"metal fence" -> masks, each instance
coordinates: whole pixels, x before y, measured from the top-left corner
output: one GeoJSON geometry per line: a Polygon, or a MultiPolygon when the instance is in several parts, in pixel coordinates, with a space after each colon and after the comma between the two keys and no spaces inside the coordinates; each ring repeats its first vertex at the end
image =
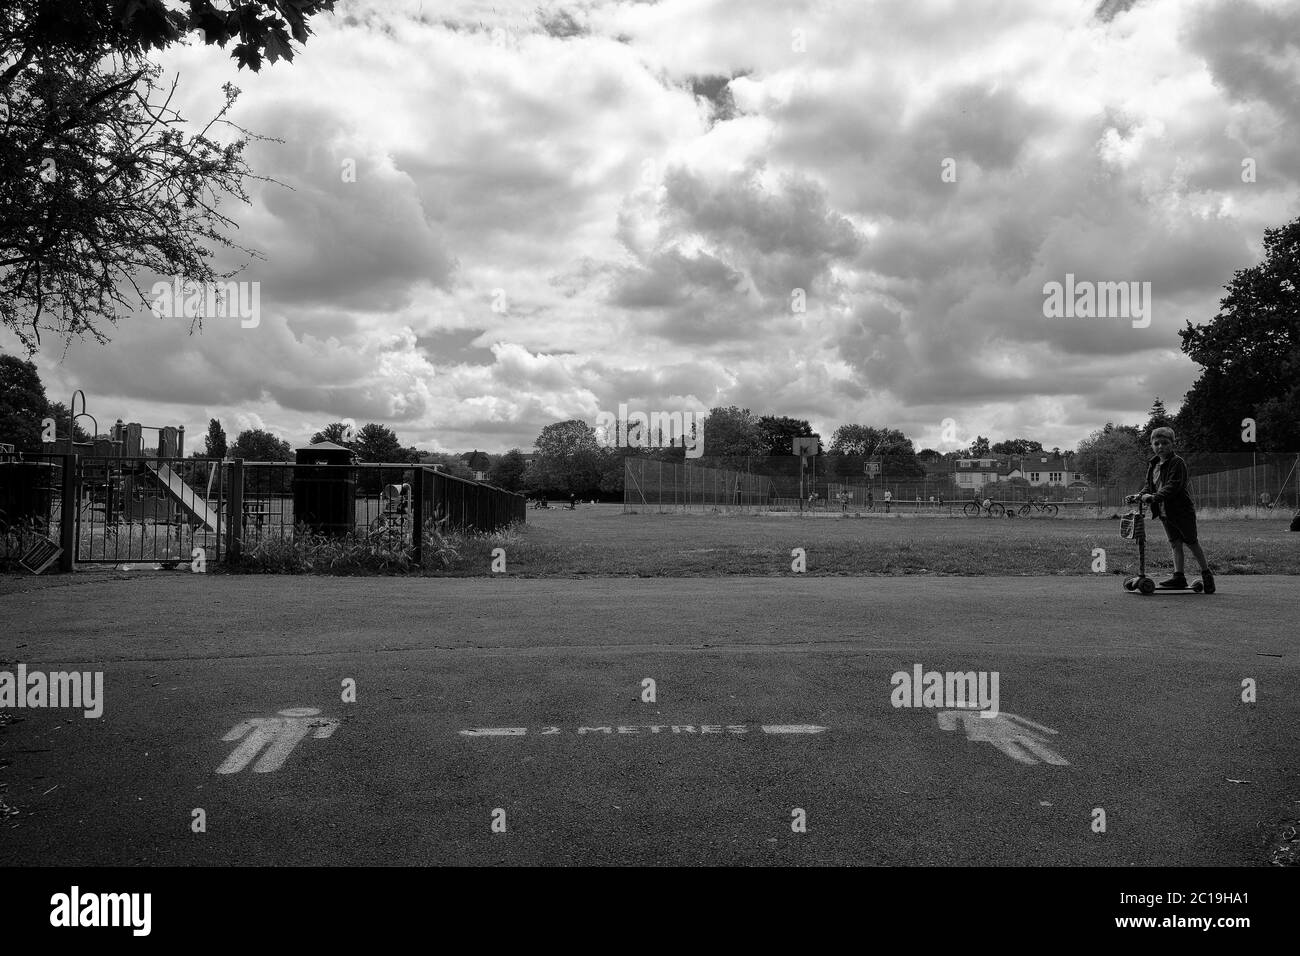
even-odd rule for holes
{"type": "Polygon", "coordinates": [[[654,512],[726,509],[760,510],[769,508],[777,493],[777,483],[773,476],[688,461],[681,462],[634,458],[624,460],[624,511],[654,512]]]}
{"type": "Polygon", "coordinates": [[[303,532],[336,537],[351,535],[388,545],[414,548],[416,562],[420,560],[425,533],[492,532],[526,520],[526,499],[521,495],[483,483],[451,476],[426,466],[391,464],[324,465],[269,462],[231,462],[230,487],[240,489],[238,505],[231,507],[242,515],[243,542],[260,542],[270,538],[284,539],[303,532]]]}
{"type": "Polygon", "coordinates": [[[63,494],[73,474],[70,470],[65,474],[65,457],[57,455],[28,455],[19,457],[9,453],[0,458],[0,565],[16,567],[18,561],[40,538],[49,538],[57,544],[64,539],[63,494]]]}
{"type": "Polygon", "coordinates": [[[42,536],[64,549],[59,566],[70,571],[75,563],[157,563],[167,567],[190,562],[197,548],[207,562],[237,559],[245,549],[306,534],[356,537],[392,548],[413,549],[416,563],[421,559],[425,533],[495,531],[526,519],[525,497],[493,486],[454,477],[425,466],[376,464],[330,465],[120,456],[10,455],[0,461],[0,562],[11,567],[42,536]]]}
{"type": "MultiPolygon", "coordinates": [[[[891,494],[890,512],[960,514],[968,501],[989,499],[1011,508],[1034,502],[1055,504],[1060,515],[1110,514],[1124,506],[1124,497],[1141,489],[1147,462],[1136,455],[1115,478],[1104,483],[1034,484],[1023,478],[967,483],[974,476],[964,471],[960,483],[956,472],[919,478],[897,478],[886,474],[869,478],[837,473],[845,464],[833,456],[818,456],[801,467],[798,456],[664,461],[641,458],[624,459],[624,511],[632,512],[708,511],[717,510],[840,512],[885,511],[885,492],[891,494]]],[[[1300,507],[1300,454],[1225,453],[1184,455],[1190,471],[1190,494],[1199,509],[1263,512],[1273,509],[1293,511],[1300,507]]]]}
{"type": "MultiPolygon", "coordinates": [[[[1292,512],[1300,508],[1300,453],[1190,453],[1183,456],[1189,468],[1189,492],[1198,510],[1216,510],[1264,513],[1275,510],[1292,512]]],[[[1145,462],[1126,470],[1123,477],[1090,487],[1089,498],[1099,510],[1112,513],[1123,508],[1125,495],[1138,491],[1145,478],[1145,462]]]]}

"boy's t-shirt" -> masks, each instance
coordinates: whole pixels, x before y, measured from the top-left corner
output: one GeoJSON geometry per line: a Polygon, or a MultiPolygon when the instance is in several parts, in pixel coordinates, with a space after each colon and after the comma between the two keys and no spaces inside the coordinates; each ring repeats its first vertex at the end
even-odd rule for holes
{"type": "Polygon", "coordinates": [[[1162,501],[1153,502],[1153,515],[1163,518],[1172,512],[1179,515],[1194,515],[1195,507],[1186,484],[1186,464],[1174,453],[1163,462],[1157,458],[1149,463],[1149,490],[1155,492],[1166,481],[1177,476],[1180,466],[1183,470],[1184,482],[1178,492],[1162,501]]]}

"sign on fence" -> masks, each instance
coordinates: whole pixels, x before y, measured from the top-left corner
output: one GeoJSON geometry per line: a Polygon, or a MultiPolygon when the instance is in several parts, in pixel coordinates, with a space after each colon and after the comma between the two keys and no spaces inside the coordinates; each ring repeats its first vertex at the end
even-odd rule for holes
{"type": "Polygon", "coordinates": [[[51,565],[62,553],[62,548],[50,539],[40,536],[19,562],[21,567],[35,575],[39,575],[51,565]]]}

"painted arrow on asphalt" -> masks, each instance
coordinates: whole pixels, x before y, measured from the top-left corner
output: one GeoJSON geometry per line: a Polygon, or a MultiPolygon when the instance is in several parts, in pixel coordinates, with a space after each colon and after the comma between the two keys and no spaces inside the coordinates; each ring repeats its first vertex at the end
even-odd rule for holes
{"type": "Polygon", "coordinates": [[[813,725],[763,725],[761,728],[764,733],[771,734],[816,734],[829,730],[828,727],[813,725]]]}
{"type": "Polygon", "coordinates": [[[1057,766],[1068,766],[1070,762],[1045,745],[1049,735],[1056,735],[1058,731],[1022,717],[1004,712],[991,719],[982,715],[988,713],[975,710],[948,710],[937,713],[938,723],[942,730],[953,731],[960,724],[964,727],[968,741],[989,743],[1018,762],[1033,765],[1040,761],[1057,766]]]}
{"type": "MultiPolygon", "coordinates": [[[[653,733],[657,734],[660,728],[671,728],[675,735],[683,731],[689,735],[696,735],[696,727],[700,726],[700,735],[719,735],[726,726],[728,735],[741,735],[748,729],[748,725],[665,725],[643,725],[650,727],[653,733]]],[[[812,735],[825,732],[831,728],[817,725],[760,725],[761,732],[771,735],[812,735]]],[[[505,737],[524,736],[528,734],[527,727],[486,727],[460,730],[459,734],[466,737],[505,737]]],[[[585,727],[577,728],[577,734],[597,733],[611,734],[617,725],[585,727]]],[[[639,735],[640,726],[618,726],[618,735],[639,735]]],[[[562,732],[558,726],[546,726],[534,735],[553,735],[562,732]]]]}

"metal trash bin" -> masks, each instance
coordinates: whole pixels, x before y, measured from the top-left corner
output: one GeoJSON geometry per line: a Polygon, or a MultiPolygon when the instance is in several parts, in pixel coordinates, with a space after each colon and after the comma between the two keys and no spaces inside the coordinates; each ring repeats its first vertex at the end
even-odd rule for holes
{"type": "Polygon", "coordinates": [[[352,450],[330,442],[322,442],[296,450],[296,464],[293,481],[294,523],[306,523],[313,531],[332,536],[341,536],[355,531],[357,481],[352,450]]]}

